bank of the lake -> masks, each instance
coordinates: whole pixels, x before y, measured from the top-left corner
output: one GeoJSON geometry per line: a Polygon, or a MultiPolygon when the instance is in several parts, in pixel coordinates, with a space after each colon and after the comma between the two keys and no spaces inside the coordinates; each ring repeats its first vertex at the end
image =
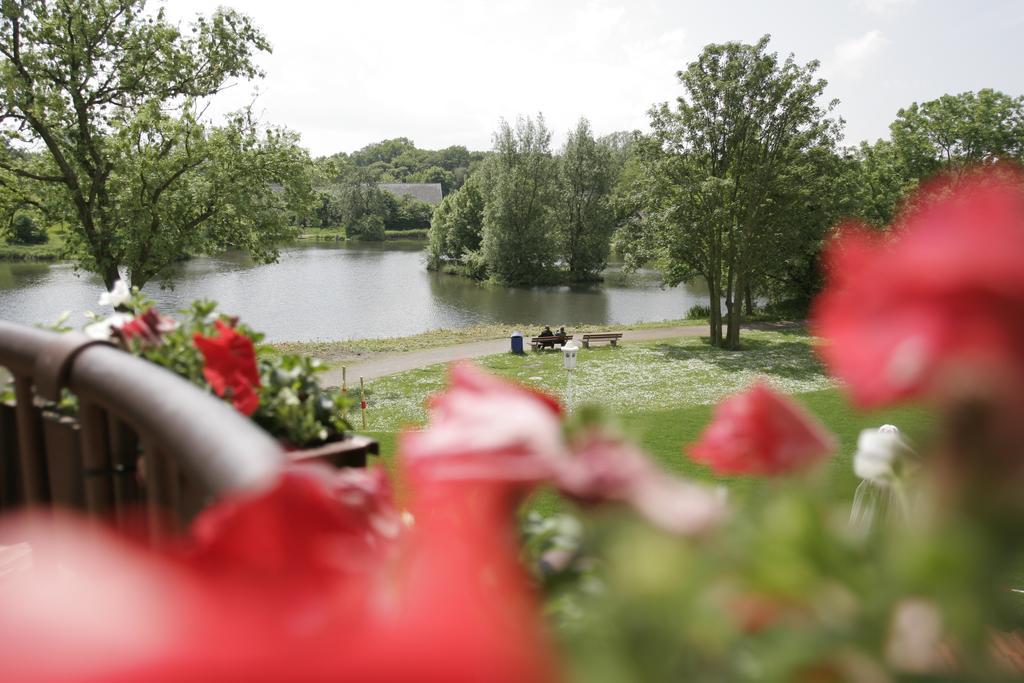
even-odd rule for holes
{"type": "MultiPolygon", "coordinates": [[[[241,253],[195,258],[177,264],[166,273],[167,290],[154,281],[144,289],[162,311],[177,311],[199,297],[218,300],[223,311],[239,316],[255,329],[265,332],[269,342],[396,338],[442,329],[455,330],[476,325],[524,326],[523,333],[539,330],[544,325],[625,325],[682,318],[694,303],[705,303],[706,291],[700,284],[663,290],[658,272],[623,273],[617,265],[611,265],[602,284],[514,288],[483,286],[465,279],[426,271],[422,243],[305,242],[284,247],[276,264],[257,264],[241,253]]],[[[76,271],[70,263],[6,263],[0,263],[0,317],[23,324],[54,321],[65,311],[71,311],[71,324],[85,323],[83,312],[97,309],[97,299],[104,286],[96,275],[76,271]]]]}

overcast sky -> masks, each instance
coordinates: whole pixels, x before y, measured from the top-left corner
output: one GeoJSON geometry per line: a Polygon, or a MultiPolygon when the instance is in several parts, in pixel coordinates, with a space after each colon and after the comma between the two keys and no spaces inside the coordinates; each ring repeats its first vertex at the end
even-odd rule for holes
{"type": "MultiPolygon", "coordinates": [[[[231,110],[256,95],[260,118],[297,130],[314,156],[350,151],[381,139],[406,136],[425,149],[460,144],[473,149],[489,149],[498,118],[543,112],[558,144],[581,115],[588,117],[597,133],[647,128],[647,109],[656,102],[673,100],[681,92],[674,74],[694,59],[705,44],[735,40],[751,42],[766,32],[772,34],[771,50],[794,55],[799,62],[821,61],[820,74],[829,81],[827,97],[841,100],[838,111],[846,121],[847,143],[888,136],[888,125],[900,107],[951,93],[990,87],[1015,95],[1024,94],[1024,61],[1020,41],[1024,30],[1024,3],[1019,0],[775,0],[228,0],[223,3],[251,16],[272,42],[274,53],[259,57],[267,78],[252,84],[240,83],[219,98],[217,110],[231,110]]],[[[169,17],[185,21],[214,5],[200,0],[166,0],[169,17]]]]}

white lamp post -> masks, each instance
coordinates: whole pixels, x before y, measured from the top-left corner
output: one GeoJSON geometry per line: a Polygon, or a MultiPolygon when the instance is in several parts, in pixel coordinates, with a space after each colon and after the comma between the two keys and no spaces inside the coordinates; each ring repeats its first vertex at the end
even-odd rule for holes
{"type": "Polygon", "coordinates": [[[572,381],[573,375],[573,371],[576,367],[579,345],[574,341],[571,340],[562,346],[563,358],[563,366],[567,372],[567,398],[566,403],[568,412],[572,414],[573,406],[573,385],[572,381]]]}

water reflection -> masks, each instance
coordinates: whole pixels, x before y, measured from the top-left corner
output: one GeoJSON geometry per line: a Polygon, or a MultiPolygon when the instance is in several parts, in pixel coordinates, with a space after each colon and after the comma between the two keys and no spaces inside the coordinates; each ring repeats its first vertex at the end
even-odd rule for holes
{"type": "MultiPolygon", "coordinates": [[[[378,244],[310,243],[283,248],[278,264],[258,265],[244,254],[232,253],[189,260],[175,265],[164,274],[165,289],[158,282],[147,285],[146,292],[162,310],[174,312],[195,298],[211,298],[220,302],[222,310],[239,315],[271,340],[361,338],[408,335],[432,329],[456,327],[485,322],[568,325],[575,323],[609,324],[680,318],[695,303],[705,303],[706,289],[699,285],[662,290],[654,270],[625,275],[615,263],[609,268],[604,285],[516,288],[482,286],[464,279],[425,271],[421,244],[378,244]]],[[[103,285],[97,276],[76,272],[67,264],[0,263],[0,317],[22,323],[52,322],[65,310],[73,311],[72,324],[84,323],[81,312],[99,309],[96,302],[103,285]]]]}

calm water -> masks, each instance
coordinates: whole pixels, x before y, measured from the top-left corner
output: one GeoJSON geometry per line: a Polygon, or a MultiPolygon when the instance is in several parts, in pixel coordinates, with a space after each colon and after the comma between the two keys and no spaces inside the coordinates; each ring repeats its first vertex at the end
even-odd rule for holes
{"type": "MultiPolygon", "coordinates": [[[[536,327],[577,323],[613,324],[681,318],[694,303],[706,303],[706,291],[699,287],[679,287],[662,291],[657,273],[648,271],[626,276],[612,265],[602,285],[519,288],[484,287],[460,278],[425,271],[421,245],[313,243],[286,247],[277,264],[259,265],[240,253],[194,259],[175,267],[168,280],[173,289],[161,289],[158,283],[149,283],[144,290],[163,311],[176,311],[198,297],[218,300],[222,311],[238,315],[255,329],[264,331],[270,341],[368,338],[411,335],[429,330],[492,322],[527,322],[536,327]]],[[[64,310],[73,311],[69,322],[76,327],[85,322],[82,313],[87,310],[100,311],[97,300],[104,287],[100,279],[64,264],[0,263],[0,318],[26,324],[55,321],[64,310]]]]}

